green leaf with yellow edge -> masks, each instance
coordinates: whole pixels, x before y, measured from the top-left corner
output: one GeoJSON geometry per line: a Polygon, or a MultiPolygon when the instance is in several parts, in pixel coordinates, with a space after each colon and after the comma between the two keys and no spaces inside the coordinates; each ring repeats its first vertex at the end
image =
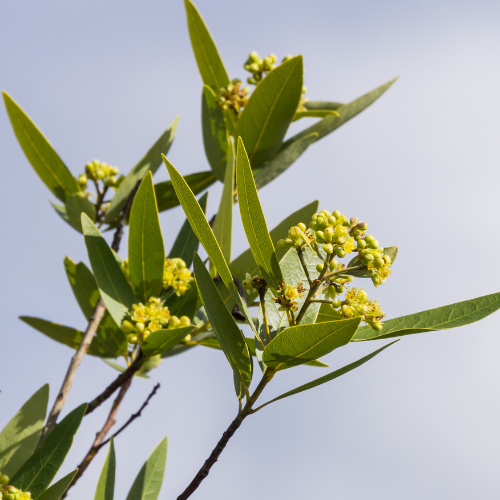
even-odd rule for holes
{"type": "Polygon", "coordinates": [[[212,327],[224,353],[235,375],[239,378],[246,389],[247,394],[249,389],[252,377],[252,358],[242,332],[237,325],[223,301],[208,271],[196,253],[194,260],[194,270],[199,294],[212,327]]]}
{"type": "Polygon", "coordinates": [[[159,330],[151,333],[144,341],[142,345],[142,350],[145,356],[153,356],[169,350],[180,342],[193,330],[192,326],[180,328],[159,330]]]}
{"type": "MultiPolygon", "coordinates": [[[[78,349],[83,338],[83,332],[71,327],[66,326],[51,322],[40,318],[25,316],[18,317],[24,322],[41,333],[54,340],[75,350],[78,349]]],[[[123,353],[117,349],[116,346],[107,342],[103,342],[101,338],[95,336],[87,352],[89,355],[106,358],[115,358],[123,353]]]]}
{"type": "Polygon", "coordinates": [[[17,472],[11,480],[10,484],[23,491],[28,491],[35,499],[45,491],[57,473],[71,447],[73,442],[73,438],[77,431],[88,405],[84,403],[68,414],[61,422],[57,424],[31,456],[22,466],[17,472]]]}
{"type": "Polygon", "coordinates": [[[107,456],[100,474],[95,493],[94,500],[113,500],[114,495],[116,464],[115,451],[114,449],[113,438],[111,437],[107,456]]]}
{"type": "Polygon", "coordinates": [[[240,212],[243,225],[252,253],[261,272],[268,285],[275,295],[279,283],[284,281],[279,263],[272,240],[269,233],[255,184],[250,164],[241,136],[238,143],[236,166],[237,189],[240,212]]]}
{"type": "Polygon", "coordinates": [[[24,153],[35,171],[51,192],[60,200],[64,202],[74,193],[81,191],[75,179],[59,156],[45,137],[22,109],[6,92],[2,92],[6,108],[16,137],[24,153]]]}
{"type": "MultiPolygon", "coordinates": [[[[198,251],[199,241],[190,224],[188,219],[186,219],[182,226],[180,231],[175,240],[168,257],[171,258],[179,258],[183,259],[187,267],[191,267],[194,256],[194,252],[198,251]]],[[[199,200],[199,204],[204,214],[206,214],[206,210],[208,195],[207,191],[199,200]]]]}
{"type": "Polygon", "coordinates": [[[273,70],[260,82],[251,95],[237,121],[236,137],[241,137],[247,149],[249,160],[253,168],[257,168],[265,161],[273,157],[280,147],[298,106],[302,92],[303,82],[303,65],[302,56],[296,56],[283,63],[273,70]]]}
{"type": "Polygon", "coordinates": [[[184,1],[187,17],[189,34],[194,54],[200,74],[205,85],[211,87],[213,91],[217,92],[222,88],[227,88],[229,83],[229,78],[214,41],[198,10],[190,0],[184,1]]]}
{"type": "Polygon", "coordinates": [[[165,437],[158,445],[144,464],[136,478],[125,500],[157,500],[161,489],[166,462],[167,448],[167,438],[165,437]]]}
{"type": "Polygon", "coordinates": [[[91,220],[95,220],[96,214],[94,205],[90,201],[84,193],[75,193],[68,197],[65,203],[65,211],[68,219],[71,224],[77,231],[82,232],[81,219],[81,214],[85,213],[91,220]]]}
{"type": "Polygon", "coordinates": [[[55,483],[46,490],[39,496],[34,500],[60,500],[68,488],[73,479],[78,471],[78,469],[76,469],[55,483]]]}
{"type": "Polygon", "coordinates": [[[321,139],[332,132],[364,110],[379,98],[397,79],[396,78],[349,103],[336,108],[340,116],[329,116],[322,119],[318,122],[307,128],[285,141],[279,150],[283,150],[296,141],[312,133],[318,133],[317,140],[321,139]]]}
{"type": "MultiPolygon", "coordinates": [[[[155,190],[159,212],[162,212],[178,206],[180,203],[170,180],[155,184],[155,190]]],[[[212,171],[205,171],[193,174],[190,174],[185,177],[186,182],[195,195],[206,189],[214,183],[216,179],[212,171]]]]}
{"type": "Polygon", "coordinates": [[[208,85],[204,85],[202,95],[202,123],[203,141],[207,159],[215,176],[219,181],[223,182],[228,153],[228,146],[226,124],[224,118],[223,111],[219,108],[216,95],[208,85]]]}
{"type": "Polygon", "coordinates": [[[381,348],[362,358],[341,368],[297,388],[287,392],[276,398],[275,398],[258,408],[259,409],[272,403],[285,398],[305,391],[316,387],[339,377],[361,366],[373,358],[384,350],[398,341],[395,341],[386,345],[381,348]]]}
{"type": "Polygon", "coordinates": [[[119,216],[130,195],[139,181],[141,181],[145,174],[150,170],[153,176],[161,164],[161,154],[167,154],[173,142],[176,132],[179,119],[178,115],[166,130],[153,145],[144,156],[131,170],[124,178],[117,190],[106,213],[105,222],[110,223],[119,216]]]}
{"type": "Polygon", "coordinates": [[[254,176],[257,189],[260,189],[280,175],[292,165],[303,153],[310,145],[316,141],[318,137],[318,133],[311,133],[291,143],[285,148],[281,150],[271,159],[263,163],[261,167],[255,169],[254,176]]]}
{"type": "Polygon", "coordinates": [[[263,354],[263,362],[270,368],[277,370],[287,369],[317,359],[350,342],[360,323],[360,317],[351,319],[315,324],[300,325],[287,328],[273,339],[266,347],[263,354]]]}
{"type": "Polygon", "coordinates": [[[163,287],[163,277],[165,261],[165,250],[160,225],[156,200],[151,172],[147,172],[135,196],[130,215],[129,226],[129,245],[128,250],[130,281],[135,294],[145,304],[150,297],[158,297],[163,287]]]}
{"type": "MultiPolygon", "coordinates": [[[[225,172],[224,185],[217,213],[213,226],[213,233],[220,247],[226,262],[230,262],[231,253],[232,231],[232,217],[235,189],[235,163],[234,146],[232,138],[228,138],[228,151],[227,164],[225,172]]],[[[212,274],[213,278],[215,275],[215,270],[212,274]]]]}
{"type": "Polygon", "coordinates": [[[32,454],[36,447],[42,431],[45,419],[49,394],[49,387],[47,383],[32,395],[8,423],[0,433],[0,472],[10,477],[14,475],[22,465],[32,454]]]}
{"type": "Polygon", "coordinates": [[[251,328],[255,333],[255,327],[245,302],[243,301],[233,280],[233,278],[216,239],[203,211],[197,201],[193,193],[185,180],[167,159],[163,157],[166,166],[180,202],[193,230],[202,244],[210,259],[211,259],[224,283],[228,289],[232,297],[246,318],[251,328]]]}
{"type": "Polygon", "coordinates": [[[383,322],[383,326],[382,330],[378,332],[367,326],[360,328],[352,340],[357,341],[387,339],[407,335],[449,329],[464,326],[480,320],[491,314],[500,308],[500,293],[496,293],[469,300],[397,318],[383,322]]]}
{"type": "MultiPolygon", "coordinates": [[[[96,282],[92,274],[85,264],[81,262],[76,264],[66,256],[64,263],[67,276],[76,299],[86,319],[90,320],[100,295],[96,282]]],[[[113,357],[120,355],[127,356],[128,346],[125,334],[120,329],[106,310],[102,319],[97,329],[96,338],[102,345],[101,351],[109,351],[109,353],[114,353],[113,357]]]]}
{"type": "Polygon", "coordinates": [[[93,273],[103,301],[107,309],[117,325],[121,325],[131,309],[133,304],[137,302],[136,298],[128,282],[118,264],[114,256],[112,251],[98,230],[90,219],[84,214],[82,214],[82,226],[86,245],[93,273]]]}

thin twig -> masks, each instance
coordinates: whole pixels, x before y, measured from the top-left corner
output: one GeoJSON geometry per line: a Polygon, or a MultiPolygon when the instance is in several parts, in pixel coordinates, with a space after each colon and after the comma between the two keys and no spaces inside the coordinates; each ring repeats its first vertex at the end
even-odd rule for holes
{"type": "MultiPolygon", "coordinates": [[[[50,412],[45,426],[40,437],[39,444],[43,441],[48,434],[55,426],[73,384],[78,368],[89,348],[99,325],[105,313],[105,305],[100,297],[95,306],[84,334],[81,342],[71,360],[58,395],[50,412]]],[[[123,232],[123,228],[127,219],[128,213],[139,184],[138,182],[122,210],[120,219],[117,227],[115,231],[111,248],[116,252],[118,252],[123,232]]]]}
{"type": "Polygon", "coordinates": [[[303,251],[301,247],[298,247],[296,250],[300,261],[304,271],[310,287],[312,286],[312,281],[309,274],[306,263],[305,262],[303,254],[303,251]]]}

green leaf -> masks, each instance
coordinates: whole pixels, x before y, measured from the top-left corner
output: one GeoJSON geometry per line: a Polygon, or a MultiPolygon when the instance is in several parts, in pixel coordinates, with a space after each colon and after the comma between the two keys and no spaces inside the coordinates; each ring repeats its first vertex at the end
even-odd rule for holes
{"type": "Polygon", "coordinates": [[[232,226],[232,217],[234,194],[235,173],[234,150],[234,145],[231,137],[228,141],[228,151],[227,164],[225,172],[224,185],[219,206],[213,227],[213,232],[222,252],[226,262],[230,262],[231,252],[232,226]]]}
{"type": "MultiPolygon", "coordinates": [[[[76,350],[79,346],[83,337],[83,332],[73,328],[48,321],[43,319],[21,315],[20,319],[30,326],[53,340],[76,350]]],[[[92,342],[88,350],[87,354],[99,357],[110,358],[116,358],[120,353],[117,352],[116,346],[112,345],[110,346],[105,343],[98,337],[94,337],[92,342]]]]}
{"type": "Polygon", "coordinates": [[[313,133],[318,133],[317,141],[329,134],[364,110],[379,98],[396,80],[396,78],[368,93],[349,103],[336,108],[340,116],[330,116],[326,117],[295,135],[290,138],[282,144],[280,151],[286,148],[297,140],[313,133]]]}
{"type": "Polygon", "coordinates": [[[300,119],[309,117],[314,118],[322,118],[333,115],[334,116],[340,116],[339,113],[334,110],[328,110],[326,109],[322,110],[318,109],[314,110],[310,110],[296,111],[294,116],[292,122],[296,121],[300,119]]]}
{"type": "MultiPolygon", "coordinates": [[[[398,246],[392,246],[390,247],[384,247],[383,251],[383,255],[390,256],[392,265],[396,259],[398,252],[398,246]]],[[[358,270],[348,271],[345,274],[360,278],[371,278],[371,272],[367,269],[358,270]]],[[[357,255],[348,263],[347,267],[354,267],[363,264],[357,255]]]]}
{"type": "Polygon", "coordinates": [[[269,183],[289,168],[303,153],[310,145],[316,141],[318,137],[318,133],[312,133],[297,140],[278,152],[273,158],[263,163],[263,165],[254,171],[255,183],[258,189],[260,189],[269,183]]]}
{"type": "Polygon", "coordinates": [[[352,340],[357,341],[392,338],[401,336],[426,332],[442,330],[464,326],[478,321],[491,314],[500,308],[500,293],[496,293],[469,300],[389,320],[384,322],[382,330],[378,332],[367,326],[360,328],[352,340]]]}
{"type": "Polygon", "coordinates": [[[194,269],[198,291],[210,322],[223,351],[234,373],[241,381],[245,387],[247,394],[252,378],[252,358],[246,343],[244,337],[224,303],[210,275],[197,254],[194,259],[194,269]]]}
{"type": "Polygon", "coordinates": [[[274,247],[273,243],[269,234],[263,211],[260,203],[251,168],[241,137],[238,140],[238,144],[236,168],[238,199],[241,217],[244,229],[253,255],[265,280],[275,295],[279,283],[283,281],[283,277],[274,247]]]}
{"type": "Polygon", "coordinates": [[[49,202],[52,206],[56,212],[66,223],[72,227],[74,227],[73,226],[68,217],[65,206],[57,204],[50,200],[49,201],[49,202]]]}
{"type": "Polygon", "coordinates": [[[76,474],[79,469],[76,469],[55,483],[46,490],[39,496],[34,500],[60,500],[64,494],[71,483],[76,474]]]}
{"type": "Polygon", "coordinates": [[[191,283],[187,292],[180,296],[173,294],[165,301],[165,306],[169,308],[170,314],[177,317],[186,316],[192,321],[198,308],[198,291],[194,283],[191,283]]]}
{"type": "Polygon", "coordinates": [[[285,393],[278,397],[271,400],[263,405],[264,406],[284,398],[300,393],[318,386],[335,379],[359,367],[393,344],[398,340],[384,346],[368,355],[352,363],[330,373],[317,379],[285,393]]]}
{"type": "MultiPolygon", "coordinates": [[[[187,267],[191,267],[194,255],[194,254],[198,249],[199,245],[199,241],[190,224],[188,219],[186,219],[173,245],[168,258],[179,258],[183,259],[187,267]]],[[[206,214],[206,210],[208,195],[208,191],[198,200],[204,214],[206,214]]]]}
{"type": "Polygon", "coordinates": [[[254,90],[239,117],[236,129],[236,136],[241,137],[247,149],[249,160],[253,168],[257,168],[265,161],[273,157],[280,147],[298,106],[302,92],[303,80],[303,65],[302,56],[296,56],[283,63],[267,75],[254,90]]]}
{"type": "Polygon", "coordinates": [[[82,216],[82,224],[85,241],[93,273],[102,298],[110,314],[118,326],[121,325],[132,306],[137,301],[131,288],[119,266],[111,250],[102,236],[91,220],[84,214],[82,216]]]}
{"type": "Polygon", "coordinates": [[[73,442],[73,438],[78,429],[88,405],[84,403],[68,414],[49,434],[33,454],[22,466],[11,480],[11,484],[22,491],[30,491],[33,498],[37,498],[50,484],[63,462],[73,442]]]}
{"type": "Polygon", "coordinates": [[[207,159],[216,178],[223,183],[224,175],[228,152],[227,132],[223,112],[219,107],[217,102],[215,93],[208,85],[204,85],[202,96],[202,127],[204,147],[207,159]]]}
{"type": "MultiPolygon", "coordinates": [[[[296,225],[300,222],[309,223],[313,214],[317,212],[319,203],[315,201],[294,212],[287,217],[269,232],[274,247],[279,239],[283,239],[287,237],[288,232],[291,227],[296,225]]],[[[231,262],[229,267],[234,277],[241,281],[245,278],[246,272],[252,276],[256,275],[259,269],[255,261],[250,248],[248,249],[231,262]]],[[[288,250],[276,248],[277,259],[281,260],[288,250]]]]}
{"type": "Polygon", "coordinates": [[[238,306],[245,316],[251,328],[255,333],[255,328],[246,304],[240,296],[238,290],[233,281],[233,278],[212,230],[201,208],[184,178],[178,172],[172,164],[164,156],[163,158],[166,166],[180,202],[193,230],[202,244],[209,257],[212,261],[224,283],[238,306]]]}
{"type": "Polygon", "coordinates": [[[151,333],[144,341],[142,346],[142,350],[145,356],[151,356],[160,354],[171,349],[180,342],[193,330],[192,326],[180,328],[159,330],[151,333]]]}
{"type": "Polygon", "coordinates": [[[128,251],[130,279],[132,287],[137,297],[145,304],[150,297],[158,297],[162,290],[165,259],[165,253],[153,183],[152,175],[149,171],[144,178],[135,196],[130,215],[129,228],[129,247],[128,251]]]}
{"type": "MultiPolygon", "coordinates": [[[[1,473],[11,477],[18,471],[21,466],[31,455],[35,449],[42,431],[46,414],[49,394],[49,387],[47,383],[34,394],[30,398],[13,417],[5,427],[0,434],[0,469],[1,473]]],[[[5,413],[6,408],[2,409],[5,413]]]]}
{"type": "Polygon", "coordinates": [[[124,178],[116,192],[106,213],[105,222],[110,223],[119,216],[129,197],[138,182],[141,181],[145,174],[150,170],[153,175],[161,164],[161,153],[167,155],[175,136],[179,119],[178,115],[170,125],[143,157],[124,178]]]}
{"type": "Polygon", "coordinates": [[[276,370],[280,370],[293,367],[319,358],[350,342],[360,323],[360,317],[351,319],[315,324],[309,324],[294,326],[286,329],[274,338],[265,349],[263,355],[263,361],[265,365],[276,370]]]}
{"type": "Polygon", "coordinates": [[[77,231],[82,232],[81,218],[81,214],[85,213],[90,219],[94,221],[96,216],[95,207],[84,193],[74,193],[66,199],[65,207],[65,211],[68,219],[71,224],[77,231]]]}
{"type": "Polygon", "coordinates": [[[189,34],[194,54],[203,82],[217,92],[222,88],[227,88],[229,83],[229,78],[214,42],[199,12],[193,3],[188,0],[184,1],[187,17],[189,34]]]}
{"type": "Polygon", "coordinates": [[[342,319],[342,315],[335,310],[328,304],[323,303],[320,307],[316,321],[316,323],[339,320],[342,319]]]}
{"type": "MultiPolygon", "coordinates": [[[[76,264],[67,257],[64,261],[67,276],[76,299],[86,319],[90,320],[94,309],[100,296],[98,288],[94,278],[87,266],[81,262],[76,264]]],[[[96,332],[96,338],[102,346],[101,352],[112,353],[114,358],[120,355],[126,356],[128,347],[125,335],[117,325],[106,310],[96,332]]]]}
{"type": "MultiPolygon", "coordinates": [[[[155,184],[155,190],[159,212],[163,212],[179,205],[180,203],[170,180],[155,184]]],[[[216,179],[212,171],[205,171],[192,174],[190,174],[185,177],[186,182],[194,194],[197,194],[204,190],[214,183],[216,179]]]]}
{"type": "Polygon", "coordinates": [[[154,450],[141,469],[134,482],[125,500],[157,500],[162,485],[166,461],[167,447],[167,438],[165,437],[154,450]]]}
{"type": "Polygon", "coordinates": [[[116,461],[113,439],[111,436],[108,453],[99,478],[94,499],[95,500],[113,500],[114,494],[116,461]]]}
{"type": "Polygon", "coordinates": [[[2,92],[6,108],[15,134],[22,149],[35,171],[51,192],[60,200],[65,202],[69,196],[80,191],[76,180],[72,175],[64,163],[44,136],[23,110],[6,92],[2,92]]]}

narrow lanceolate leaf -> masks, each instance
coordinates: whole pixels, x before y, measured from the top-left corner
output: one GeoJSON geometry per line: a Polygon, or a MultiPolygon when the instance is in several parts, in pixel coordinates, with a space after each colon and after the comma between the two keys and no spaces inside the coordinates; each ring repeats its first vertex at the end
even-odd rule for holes
{"type": "Polygon", "coordinates": [[[152,174],[148,172],[141,183],[136,195],[131,209],[129,225],[129,252],[128,250],[130,279],[134,292],[144,304],[151,297],[158,297],[163,287],[163,278],[165,259],[165,253],[163,239],[161,231],[153,183],[152,174]]]}
{"type": "MultiPolygon", "coordinates": [[[[73,328],[55,323],[39,318],[25,316],[21,316],[20,319],[24,322],[53,340],[76,350],[79,346],[83,337],[83,332],[73,328]]],[[[110,346],[99,338],[94,337],[87,353],[90,355],[107,358],[115,358],[121,354],[114,345],[110,346]]]]}
{"type": "Polygon", "coordinates": [[[142,350],[145,356],[151,356],[160,354],[171,349],[185,338],[194,328],[190,326],[182,328],[159,330],[150,334],[144,341],[142,346],[142,350]]]}
{"type": "Polygon", "coordinates": [[[193,193],[184,179],[167,159],[163,157],[165,164],[167,167],[171,180],[184,211],[196,235],[202,244],[210,259],[211,259],[224,283],[228,289],[232,297],[243,313],[253,331],[255,332],[255,327],[245,302],[243,301],[233,280],[233,278],[216,239],[203,211],[197,201],[193,193]]]}
{"type": "Polygon", "coordinates": [[[2,92],[5,104],[14,132],[23,151],[37,174],[53,194],[60,200],[65,202],[70,195],[80,191],[76,180],[72,175],[64,163],[44,136],[28,116],[14,100],[7,93],[2,92]]]}
{"type": "Polygon", "coordinates": [[[167,438],[164,438],[155,449],[150,456],[141,469],[134,482],[125,500],[155,500],[158,498],[162,485],[166,461],[167,447],[167,438]]]}
{"type": "Polygon", "coordinates": [[[217,179],[222,182],[224,181],[224,173],[226,165],[228,152],[227,133],[223,112],[218,105],[215,92],[208,85],[204,85],[202,96],[202,127],[204,147],[207,158],[213,172],[217,179]]]}
{"type": "Polygon", "coordinates": [[[102,298],[110,314],[118,326],[121,325],[132,306],[136,301],[135,296],[117,262],[112,251],[93,223],[84,213],[82,216],[82,226],[89,258],[94,276],[102,298]]]}
{"type": "Polygon", "coordinates": [[[457,303],[393,319],[392,320],[384,321],[382,331],[376,332],[368,326],[360,328],[353,339],[353,341],[361,341],[365,340],[393,338],[411,334],[449,329],[464,326],[478,321],[491,314],[500,308],[500,293],[496,293],[457,303]]]}
{"type": "Polygon", "coordinates": [[[326,375],[292,390],[287,392],[263,405],[264,406],[279,400],[305,391],[316,387],[339,377],[359,367],[370,360],[397,341],[388,344],[366,356],[356,361],[345,366],[326,375]]]}
{"type": "Polygon", "coordinates": [[[328,116],[285,141],[279,150],[283,150],[296,141],[312,133],[318,133],[317,140],[323,138],[354,117],[373,103],[397,80],[395,78],[387,83],[349,103],[338,107],[337,110],[340,116],[328,116]]]}
{"type": "MultiPolygon", "coordinates": [[[[39,389],[21,408],[14,416],[0,433],[0,469],[1,473],[11,477],[18,471],[21,466],[31,455],[35,449],[41,433],[45,419],[49,394],[49,386],[46,384],[39,389]]],[[[4,406],[3,410],[5,413],[6,409],[4,406]]]]}
{"type": "Polygon", "coordinates": [[[153,175],[161,164],[161,154],[168,154],[176,133],[179,117],[177,116],[166,130],[153,145],[144,156],[132,169],[123,180],[116,192],[106,213],[105,222],[110,223],[119,216],[129,197],[136,185],[144,176],[149,170],[153,175]]]}
{"type": "Polygon", "coordinates": [[[259,199],[252,172],[242,139],[239,137],[238,142],[236,169],[239,208],[243,225],[252,253],[259,268],[268,285],[275,294],[279,283],[283,282],[283,278],[273,243],[269,234],[263,211],[259,199]]]}
{"type": "Polygon", "coordinates": [[[336,116],[340,116],[338,112],[334,110],[323,110],[315,109],[317,110],[311,109],[313,110],[308,110],[296,111],[292,121],[296,121],[302,118],[323,118],[331,115],[336,116]]]}
{"type": "Polygon", "coordinates": [[[113,441],[112,437],[110,440],[108,453],[99,478],[94,499],[95,500],[113,500],[114,494],[116,461],[113,441]]]}
{"type": "Polygon", "coordinates": [[[64,494],[78,471],[78,469],[76,469],[55,483],[46,490],[39,496],[34,500],[60,500],[64,494]]]}
{"type": "Polygon", "coordinates": [[[203,82],[217,92],[222,88],[227,88],[229,82],[229,78],[219,54],[216,46],[199,12],[193,3],[189,0],[184,1],[187,17],[189,34],[194,54],[203,82]]]}
{"type": "Polygon", "coordinates": [[[228,154],[226,170],[225,169],[224,185],[219,206],[213,227],[213,232],[222,252],[226,262],[230,262],[231,252],[232,226],[232,215],[234,195],[235,169],[235,160],[233,139],[228,138],[228,154]]]}
{"type": "MultiPolygon", "coordinates": [[[[86,319],[90,320],[97,302],[100,296],[94,277],[86,265],[81,262],[76,264],[66,256],[64,263],[67,276],[76,299],[86,319]]],[[[98,350],[102,353],[97,355],[101,355],[104,350],[108,356],[113,357],[120,355],[126,356],[128,347],[125,334],[120,329],[106,310],[103,318],[98,327],[94,341],[96,340],[103,346],[98,350]]]]}
{"type": "MultiPolygon", "coordinates": [[[[371,272],[367,269],[357,270],[347,271],[345,274],[360,278],[371,278],[371,272]]],[[[389,247],[384,247],[383,251],[383,255],[390,256],[392,265],[396,259],[398,252],[398,246],[391,246],[389,247]]],[[[347,264],[347,268],[361,265],[362,263],[358,256],[356,256],[347,264]]]]}
{"type": "Polygon", "coordinates": [[[252,93],[237,122],[236,135],[242,138],[248,153],[249,159],[253,168],[257,168],[265,161],[273,157],[280,147],[284,137],[295,113],[301,97],[303,81],[303,65],[302,56],[296,56],[285,62],[272,71],[263,79],[252,93]]]}
{"type": "MultiPolygon", "coordinates": [[[[159,212],[163,212],[179,205],[180,203],[172,184],[171,181],[166,181],[155,184],[155,190],[159,212]]],[[[202,172],[186,175],[185,180],[192,192],[196,195],[206,189],[214,183],[216,179],[212,171],[205,171],[202,172]]]]}
{"type": "Polygon", "coordinates": [[[95,207],[84,193],[74,193],[66,199],[65,208],[66,214],[71,224],[77,231],[82,232],[81,219],[81,214],[85,213],[91,220],[95,220],[95,207]]]}
{"type": "Polygon", "coordinates": [[[344,103],[324,101],[309,101],[309,100],[304,103],[304,107],[308,110],[337,110],[341,107],[345,105],[344,103]]]}
{"type": "Polygon", "coordinates": [[[352,318],[352,319],[315,324],[300,325],[288,328],[274,338],[264,351],[263,358],[265,365],[276,370],[280,370],[296,366],[319,358],[350,342],[360,324],[360,318],[352,318]]]}
{"type": "MultiPolygon", "coordinates": [[[[276,248],[277,240],[286,238],[290,228],[296,225],[300,222],[308,223],[311,219],[312,215],[318,211],[318,201],[314,201],[298,210],[287,217],[269,232],[273,245],[276,249],[276,253],[278,260],[282,258],[288,250],[276,248]]],[[[246,272],[253,276],[258,272],[258,267],[256,264],[250,248],[248,249],[231,262],[229,267],[234,277],[241,281],[245,278],[246,272]]]]}
{"type": "Polygon", "coordinates": [[[37,498],[50,484],[63,462],[73,442],[73,438],[77,431],[88,405],[85,403],[78,407],[67,415],[50,433],[27,461],[22,466],[9,483],[23,491],[30,491],[33,498],[37,498]]]}
{"type": "Polygon", "coordinates": [[[310,145],[316,141],[318,137],[318,133],[312,133],[297,140],[278,152],[274,157],[264,163],[254,172],[255,182],[258,190],[260,189],[269,183],[289,168],[305,151],[310,145]]]}
{"type": "Polygon", "coordinates": [[[58,215],[68,224],[72,227],[73,227],[67,215],[65,206],[57,204],[50,200],[49,201],[49,202],[52,206],[58,215]]]}
{"type": "MultiPolygon", "coordinates": [[[[190,224],[188,219],[186,219],[182,226],[180,231],[176,238],[169,254],[169,258],[179,258],[183,259],[187,267],[190,268],[194,257],[194,252],[198,251],[199,241],[190,224]]],[[[206,210],[208,195],[207,191],[199,200],[199,204],[204,214],[206,214],[206,210]]]]}
{"type": "Polygon", "coordinates": [[[242,333],[224,303],[210,275],[197,254],[196,253],[194,261],[194,269],[198,290],[210,322],[221,347],[234,373],[241,381],[247,392],[251,382],[252,376],[252,358],[242,333]]]}

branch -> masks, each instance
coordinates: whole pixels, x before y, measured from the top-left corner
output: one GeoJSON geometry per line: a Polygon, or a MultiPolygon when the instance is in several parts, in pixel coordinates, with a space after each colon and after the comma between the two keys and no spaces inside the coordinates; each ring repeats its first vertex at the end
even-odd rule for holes
{"type": "Polygon", "coordinates": [[[117,389],[122,387],[126,382],[130,380],[135,373],[141,368],[144,356],[141,350],[138,356],[127,369],[116,378],[102,393],[89,403],[85,415],[87,415],[91,413],[111,396],[117,389]]]}
{"type": "MultiPolygon", "coordinates": [[[[89,348],[99,325],[105,313],[105,305],[100,297],[95,306],[84,334],[81,342],[71,360],[58,395],[50,412],[40,438],[39,445],[54,427],[65,403],[74,381],[78,368],[89,348]]],[[[113,241],[111,247],[115,252],[118,252],[123,232],[123,228],[125,224],[129,210],[136,192],[139,186],[138,182],[128,199],[122,210],[119,222],[114,234],[113,241]]]]}

